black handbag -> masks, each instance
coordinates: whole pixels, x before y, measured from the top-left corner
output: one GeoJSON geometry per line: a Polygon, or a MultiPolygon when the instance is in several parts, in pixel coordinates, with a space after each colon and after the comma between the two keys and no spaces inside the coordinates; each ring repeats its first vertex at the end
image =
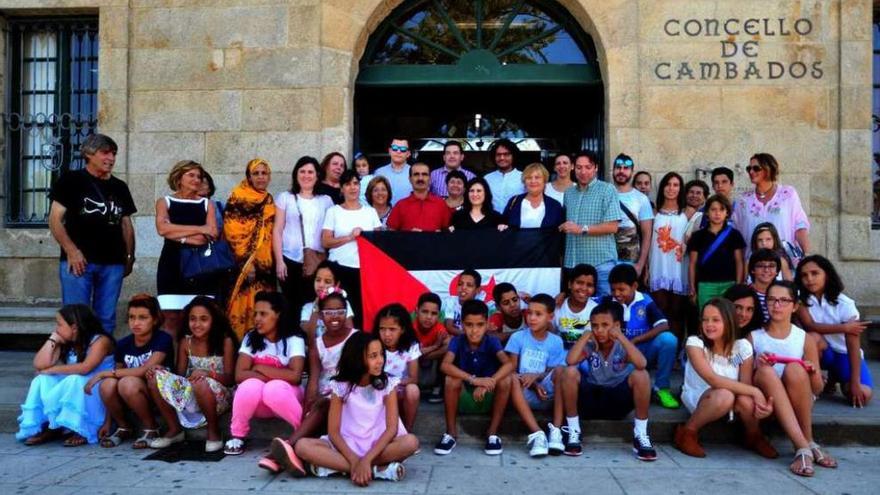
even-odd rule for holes
{"type": "Polygon", "coordinates": [[[190,281],[196,281],[213,278],[225,273],[230,273],[235,265],[234,259],[231,248],[225,240],[216,240],[202,246],[187,247],[180,250],[180,268],[183,278],[190,281]]]}

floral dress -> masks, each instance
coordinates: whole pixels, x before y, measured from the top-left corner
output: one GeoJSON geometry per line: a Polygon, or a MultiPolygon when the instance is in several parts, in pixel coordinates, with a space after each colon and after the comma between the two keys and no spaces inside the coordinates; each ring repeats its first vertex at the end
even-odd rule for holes
{"type": "MultiPolygon", "coordinates": [[[[217,375],[224,374],[223,356],[192,356],[191,351],[191,337],[187,336],[187,344],[188,364],[185,377],[174,374],[167,370],[160,370],[156,372],[156,379],[159,391],[164,400],[177,411],[181,425],[186,428],[200,428],[206,424],[206,420],[197,403],[192,385],[188,379],[194,371],[200,370],[217,375]]],[[[225,413],[230,407],[232,395],[231,390],[218,381],[210,377],[204,377],[215,397],[218,415],[225,413]]]]}
{"type": "MultiPolygon", "coordinates": [[[[796,232],[801,229],[810,229],[809,220],[803,208],[797,192],[794,187],[785,185],[778,185],[774,194],[766,203],[761,202],[756,195],[754,190],[742,194],[737,200],[731,217],[735,227],[740,231],[747,243],[746,260],[751,254],[748,243],[755,229],[762,222],[771,222],[776,228],[784,248],[788,245],[797,245],[796,232]]],[[[792,256],[793,268],[799,261],[796,256],[792,256]]]]}
{"type": "Polygon", "coordinates": [[[685,232],[687,228],[688,220],[684,213],[673,213],[660,210],[655,217],[653,226],[654,230],[650,252],[649,287],[650,291],[666,290],[681,295],[686,295],[688,291],[686,272],[687,265],[684,261],[685,245],[685,232]]]}

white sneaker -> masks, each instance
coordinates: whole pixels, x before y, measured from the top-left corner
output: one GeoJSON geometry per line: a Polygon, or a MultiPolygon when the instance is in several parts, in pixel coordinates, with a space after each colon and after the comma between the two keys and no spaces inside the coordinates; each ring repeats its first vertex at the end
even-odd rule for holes
{"type": "Polygon", "coordinates": [[[309,468],[310,472],[315,476],[324,478],[330,476],[338,472],[334,470],[326,467],[319,466],[312,464],[309,468]]]}
{"type": "Polygon", "coordinates": [[[375,465],[373,468],[373,475],[375,479],[381,479],[389,481],[401,481],[405,476],[406,470],[403,464],[398,462],[392,462],[383,470],[379,470],[375,465]]]}
{"type": "Polygon", "coordinates": [[[563,442],[562,431],[551,423],[548,423],[549,438],[548,443],[549,454],[555,456],[561,455],[566,447],[563,442]]]}
{"type": "Polygon", "coordinates": [[[527,444],[530,448],[529,455],[532,457],[542,457],[547,455],[549,451],[548,448],[548,442],[546,434],[542,431],[532,433],[528,437],[527,444]]]}

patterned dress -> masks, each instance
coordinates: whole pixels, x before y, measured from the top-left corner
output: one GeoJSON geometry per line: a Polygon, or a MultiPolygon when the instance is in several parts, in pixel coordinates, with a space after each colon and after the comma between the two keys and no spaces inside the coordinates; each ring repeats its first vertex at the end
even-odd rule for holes
{"type": "MultiPolygon", "coordinates": [[[[181,425],[186,428],[200,428],[206,424],[206,419],[200,409],[196,400],[192,385],[188,379],[194,371],[200,370],[217,375],[224,374],[223,356],[193,356],[191,352],[191,336],[187,336],[187,344],[188,364],[185,377],[174,374],[167,370],[160,370],[156,372],[156,379],[159,391],[165,401],[173,407],[177,412],[181,425]]],[[[214,378],[206,377],[205,379],[214,395],[216,402],[218,415],[225,413],[230,407],[232,395],[231,390],[214,378]]]]}

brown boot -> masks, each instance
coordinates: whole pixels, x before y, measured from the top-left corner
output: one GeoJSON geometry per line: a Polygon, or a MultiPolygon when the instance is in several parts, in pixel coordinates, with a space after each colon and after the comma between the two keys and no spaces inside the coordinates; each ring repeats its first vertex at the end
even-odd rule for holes
{"type": "Polygon", "coordinates": [[[674,446],[683,453],[690,456],[702,458],[706,456],[705,452],[699,442],[697,431],[693,430],[682,425],[677,425],[674,434],[674,446]]]}
{"type": "Polygon", "coordinates": [[[746,436],[745,443],[745,447],[757,453],[761,456],[768,459],[773,459],[778,458],[779,455],[777,451],[763,434],[758,432],[746,436]]]}

